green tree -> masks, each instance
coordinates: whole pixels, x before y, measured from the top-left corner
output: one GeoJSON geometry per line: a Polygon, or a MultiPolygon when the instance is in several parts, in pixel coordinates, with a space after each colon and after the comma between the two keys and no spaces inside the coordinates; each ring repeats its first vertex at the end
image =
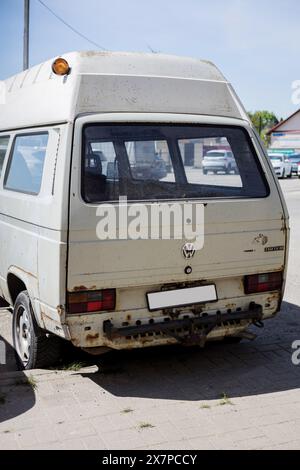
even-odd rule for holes
{"type": "Polygon", "coordinates": [[[248,112],[248,114],[253,124],[266,146],[268,147],[270,138],[267,134],[268,131],[279,122],[276,116],[273,112],[265,111],[267,110],[264,110],[260,111],[255,111],[254,113],[248,112]]]}

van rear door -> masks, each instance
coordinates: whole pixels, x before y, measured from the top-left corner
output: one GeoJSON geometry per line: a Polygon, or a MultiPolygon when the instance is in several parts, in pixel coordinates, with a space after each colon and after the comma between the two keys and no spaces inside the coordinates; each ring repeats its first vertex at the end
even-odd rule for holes
{"type": "MultiPolygon", "coordinates": [[[[160,286],[173,283],[238,277],[248,274],[278,271],[283,269],[285,261],[286,233],[284,209],[282,205],[278,188],[267,159],[255,149],[255,140],[251,130],[243,121],[212,119],[203,124],[203,119],[192,118],[189,124],[181,124],[179,116],[162,118],[159,123],[144,123],[150,120],[143,116],[139,117],[145,122],[129,122],[103,121],[103,116],[87,116],[76,121],[71,179],[68,269],[68,292],[112,288],[133,290],[140,286],[160,286]],[[154,205],[167,213],[175,202],[183,214],[187,202],[193,206],[201,204],[204,211],[204,245],[190,260],[184,256],[183,247],[187,243],[184,227],[194,221],[182,219],[183,233],[181,238],[160,239],[139,237],[140,232],[145,233],[145,227],[140,228],[135,220],[140,205],[149,215],[154,205]],[[232,151],[239,174],[203,174],[202,157],[210,151],[232,151]],[[163,160],[165,172],[139,171],[138,164],[143,161],[143,157],[133,152],[143,152],[143,147],[148,151],[150,147],[155,150],[155,160],[163,160]],[[119,217],[120,208],[127,201],[127,218],[119,217]],[[128,233],[128,221],[136,226],[136,232],[128,233]],[[106,206],[109,214],[104,225],[103,210],[106,206]]],[[[160,229],[176,230],[177,222],[171,214],[169,218],[160,219],[160,229]]],[[[135,308],[137,300],[128,290],[126,308],[135,308]]]]}

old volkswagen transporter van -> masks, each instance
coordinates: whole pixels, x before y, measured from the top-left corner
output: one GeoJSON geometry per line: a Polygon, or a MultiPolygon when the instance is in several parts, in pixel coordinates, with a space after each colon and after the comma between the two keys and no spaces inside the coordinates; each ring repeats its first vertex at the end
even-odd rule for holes
{"type": "MultiPolygon", "coordinates": [[[[280,310],[286,276],[288,245],[288,215],[284,199],[267,155],[232,87],[212,63],[194,59],[155,54],[78,52],[41,64],[0,83],[0,295],[11,308],[14,345],[20,367],[27,369],[48,366],[57,360],[63,339],[95,355],[111,349],[126,349],[178,343],[204,345],[206,341],[230,338],[234,341],[254,335],[246,329],[253,324],[260,326],[280,310]],[[165,237],[159,235],[175,227],[175,211],[184,214],[186,205],[203,207],[203,245],[199,249],[193,240],[183,237],[165,237]],[[119,217],[125,206],[129,218],[139,209],[143,214],[158,213],[160,217],[146,229],[136,222],[136,232],[128,231],[128,218],[119,217]],[[230,156],[233,171],[222,171],[217,162],[225,154],[230,156]],[[219,171],[207,172],[202,162],[208,154],[219,171]]],[[[182,229],[193,221],[182,216],[182,229]]]]}

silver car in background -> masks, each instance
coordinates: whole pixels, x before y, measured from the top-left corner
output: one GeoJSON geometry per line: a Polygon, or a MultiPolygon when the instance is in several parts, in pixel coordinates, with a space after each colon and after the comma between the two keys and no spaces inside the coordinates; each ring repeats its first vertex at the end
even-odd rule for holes
{"type": "Polygon", "coordinates": [[[291,178],[292,176],[292,164],[286,156],[287,155],[281,154],[277,154],[275,155],[269,155],[272,165],[276,175],[280,178],[291,178]]]}
{"type": "Polygon", "coordinates": [[[203,162],[203,174],[207,174],[209,172],[213,172],[215,175],[219,172],[223,172],[229,174],[233,172],[238,175],[238,170],[236,162],[234,157],[231,151],[221,150],[210,150],[204,155],[203,162]]]}
{"type": "Polygon", "coordinates": [[[298,175],[298,170],[300,167],[300,154],[298,153],[299,154],[294,154],[289,156],[288,158],[292,165],[292,174],[298,175]]]}

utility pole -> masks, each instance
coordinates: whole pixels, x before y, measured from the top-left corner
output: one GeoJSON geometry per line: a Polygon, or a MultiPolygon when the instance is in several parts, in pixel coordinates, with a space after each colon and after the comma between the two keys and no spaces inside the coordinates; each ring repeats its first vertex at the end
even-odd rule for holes
{"type": "Polygon", "coordinates": [[[29,28],[30,8],[30,0],[24,0],[24,25],[23,46],[23,70],[25,70],[29,68],[29,28]]]}

